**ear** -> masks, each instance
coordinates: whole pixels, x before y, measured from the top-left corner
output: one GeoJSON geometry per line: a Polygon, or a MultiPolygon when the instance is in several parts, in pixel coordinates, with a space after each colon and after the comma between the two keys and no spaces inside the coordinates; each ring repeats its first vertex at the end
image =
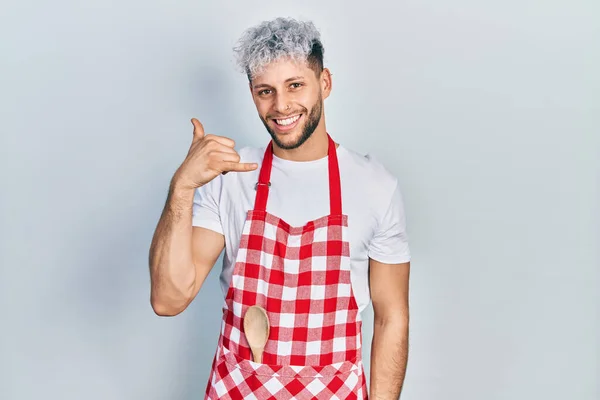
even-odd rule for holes
{"type": "Polygon", "coordinates": [[[321,73],[321,80],[320,78],[321,87],[324,99],[328,97],[330,95],[332,88],[332,75],[329,69],[325,67],[321,73]]]}

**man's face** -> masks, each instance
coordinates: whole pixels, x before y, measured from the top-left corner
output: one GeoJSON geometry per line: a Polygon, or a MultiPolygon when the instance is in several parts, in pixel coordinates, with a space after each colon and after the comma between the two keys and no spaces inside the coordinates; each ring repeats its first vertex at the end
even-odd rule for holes
{"type": "Polygon", "coordinates": [[[319,77],[304,63],[298,63],[286,60],[281,60],[269,64],[261,74],[253,78],[250,86],[255,104],[260,118],[277,146],[284,149],[295,149],[302,145],[312,134],[321,122],[323,111],[323,99],[329,95],[328,71],[319,77]],[[323,80],[323,75],[328,76],[323,80]]]}

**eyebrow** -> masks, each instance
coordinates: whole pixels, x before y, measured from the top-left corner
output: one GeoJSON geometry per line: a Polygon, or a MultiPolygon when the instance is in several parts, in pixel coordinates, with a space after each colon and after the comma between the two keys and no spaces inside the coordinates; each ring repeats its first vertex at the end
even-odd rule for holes
{"type": "MultiPolygon", "coordinates": [[[[294,76],[296,77],[292,77],[285,80],[285,83],[291,82],[292,81],[304,79],[304,77],[302,76],[294,76]]],[[[266,84],[262,83],[264,84],[259,84],[252,87],[255,89],[266,87],[271,87],[271,85],[266,84]]]]}

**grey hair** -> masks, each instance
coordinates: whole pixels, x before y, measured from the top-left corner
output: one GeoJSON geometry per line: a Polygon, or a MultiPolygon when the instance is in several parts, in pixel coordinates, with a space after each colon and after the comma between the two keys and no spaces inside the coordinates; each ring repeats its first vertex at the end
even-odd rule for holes
{"type": "Polygon", "coordinates": [[[319,31],[312,22],[298,21],[294,19],[280,17],[270,21],[264,21],[257,25],[246,30],[238,41],[237,46],[233,48],[237,56],[237,66],[248,75],[249,79],[262,71],[267,64],[282,58],[286,58],[296,61],[306,61],[316,47],[320,63],[322,68],[322,58],[323,48],[319,31]]]}

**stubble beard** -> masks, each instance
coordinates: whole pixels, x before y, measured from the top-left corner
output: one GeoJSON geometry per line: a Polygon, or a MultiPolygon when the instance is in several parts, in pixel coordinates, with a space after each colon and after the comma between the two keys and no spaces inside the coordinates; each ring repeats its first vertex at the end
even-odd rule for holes
{"type": "Polygon", "coordinates": [[[307,119],[302,130],[301,134],[295,142],[287,143],[282,142],[268,124],[263,117],[260,118],[275,144],[280,148],[287,150],[291,150],[299,148],[303,144],[311,137],[320,122],[323,103],[321,94],[319,95],[319,99],[312,108],[309,114],[304,113],[307,119]]]}

